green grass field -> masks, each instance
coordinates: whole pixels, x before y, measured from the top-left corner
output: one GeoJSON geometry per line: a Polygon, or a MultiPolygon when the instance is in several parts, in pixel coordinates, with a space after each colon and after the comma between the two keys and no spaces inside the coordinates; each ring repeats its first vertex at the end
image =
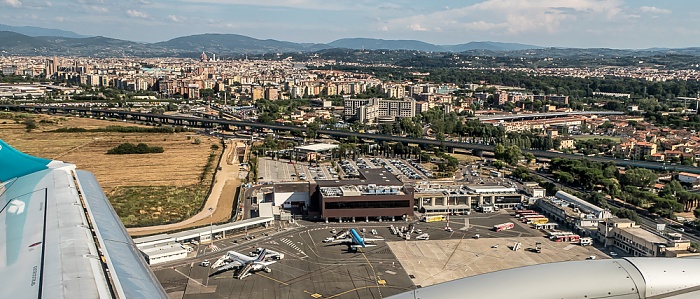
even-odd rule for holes
{"type": "Polygon", "coordinates": [[[184,187],[164,186],[157,186],[147,187],[137,186],[117,187],[110,197],[110,202],[126,227],[135,227],[157,225],[178,222],[188,218],[196,214],[202,206],[206,198],[208,187],[200,184],[184,187]]]}

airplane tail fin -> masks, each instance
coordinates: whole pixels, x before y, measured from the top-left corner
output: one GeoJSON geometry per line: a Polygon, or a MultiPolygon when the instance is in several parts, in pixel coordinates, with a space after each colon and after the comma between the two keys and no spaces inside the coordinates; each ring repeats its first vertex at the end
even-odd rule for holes
{"type": "Polygon", "coordinates": [[[263,249],[260,253],[258,257],[255,260],[255,262],[264,262],[266,257],[267,251],[266,249],[263,249]]]}
{"type": "Polygon", "coordinates": [[[0,182],[4,182],[14,178],[20,177],[28,174],[42,170],[47,168],[47,165],[52,161],[45,159],[31,156],[16,150],[0,139],[0,182]]]}

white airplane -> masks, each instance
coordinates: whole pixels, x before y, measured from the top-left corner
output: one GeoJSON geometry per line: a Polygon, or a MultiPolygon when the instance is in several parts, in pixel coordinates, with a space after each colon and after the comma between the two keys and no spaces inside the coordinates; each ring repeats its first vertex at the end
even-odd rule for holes
{"type": "Polygon", "coordinates": [[[252,272],[263,271],[269,273],[272,271],[268,266],[276,262],[277,261],[265,261],[267,254],[267,249],[262,249],[257,257],[252,257],[233,251],[229,251],[215,262],[211,267],[219,273],[225,271],[236,268],[237,272],[233,275],[238,279],[242,279],[252,274],[252,272]]]}
{"type": "Polygon", "coordinates": [[[92,173],[79,170],[72,164],[29,156],[14,149],[0,139],[0,278],[0,298],[169,298],[123,226],[92,173]]]}
{"type": "Polygon", "coordinates": [[[353,250],[357,250],[357,248],[373,247],[377,245],[371,242],[381,241],[385,240],[381,238],[364,238],[359,235],[355,229],[350,229],[349,233],[348,233],[347,237],[333,240],[332,243],[342,243],[347,245],[349,249],[353,250]]]}

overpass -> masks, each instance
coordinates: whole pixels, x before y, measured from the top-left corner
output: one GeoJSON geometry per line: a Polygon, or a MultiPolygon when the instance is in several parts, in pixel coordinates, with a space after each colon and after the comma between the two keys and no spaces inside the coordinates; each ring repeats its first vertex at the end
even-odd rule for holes
{"type": "MultiPolygon", "coordinates": [[[[118,110],[96,109],[85,107],[65,107],[43,106],[11,105],[0,105],[0,110],[11,111],[18,111],[42,113],[55,113],[76,114],[85,116],[115,118],[125,120],[142,121],[154,123],[210,128],[220,126],[229,130],[233,127],[270,129],[276,131],[291,131],[298,130],[304,132],[308,131],[306,127],[259,123],[255,122],[226,120],[211,116],[204,118],[155,114],[118,110]]],[[[495,145],[475,144],[452,141],[443,141],[431,139],[394,136],[344,131],[320,129],[318,134],[340,137],[354,137],[367,140],[394,142],[398,142],[423,145],[440,146],[455,149],[493,151],[495,145]]],[[[529,152],[539,158],[550,158],[586,159],[603,163],[611,162],[620,166],[628,166],[666,171],[679,171],[700,174],[700,168],[692,166],[678,165],[671,165],[655,162],[620,159],[608,157],[572,155],[556,152],[522,149],[523,153],[529,152]]]]}
{"type": "Polygon", "coordinates": [[[579,111],[577,112],[563,112],[541,113],[518,114],[514,115],[482,115],[470,118],[473,119],[477,119],[483,121],[495,120],[512,121],[527,120],[542,119],[562,117],[580,115],[621,115],[625,112],[611,111],[579,111]]]}

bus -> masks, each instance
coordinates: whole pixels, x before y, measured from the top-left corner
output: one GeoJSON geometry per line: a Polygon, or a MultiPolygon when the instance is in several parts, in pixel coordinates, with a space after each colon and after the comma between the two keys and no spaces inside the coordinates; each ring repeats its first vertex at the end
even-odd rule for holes
{"type": "Polygon", "coordinates": [[[531,223],[536,219],[546,219],[546,217],[542,215],[531,215],[531,217],[529,217],[521,219],[523,223],[531,223]]]}
{"type": "Polygon", "coordinates": [[[552,241],[557,242],[580,242],[580,236],[578,235],[573,234],[571,235],[562,235],[551,237],[550,238],[552,241]]]}
{"type": "Polygon", "coordinates": [[[547,218],[532,218],[534,219],[529,219],[528,222],[529,224],[533,224],[535,225],[540,224],[544,224],[549,222],[549,219],[547,218]]]}
{"type": "Polygon", "coordinates": [[[435,215],[433,216],[426,216],[422,218],[423,222],[434,222],[445,221],[446,219],[447,218],[443,215],[435,215]]]}
{"type": "Polygon", "coordinates": [[[535,213],[537,213],[533,210],[519,210],[515,211],[515,214],[519,216],[520,215],[535,213]]]}

